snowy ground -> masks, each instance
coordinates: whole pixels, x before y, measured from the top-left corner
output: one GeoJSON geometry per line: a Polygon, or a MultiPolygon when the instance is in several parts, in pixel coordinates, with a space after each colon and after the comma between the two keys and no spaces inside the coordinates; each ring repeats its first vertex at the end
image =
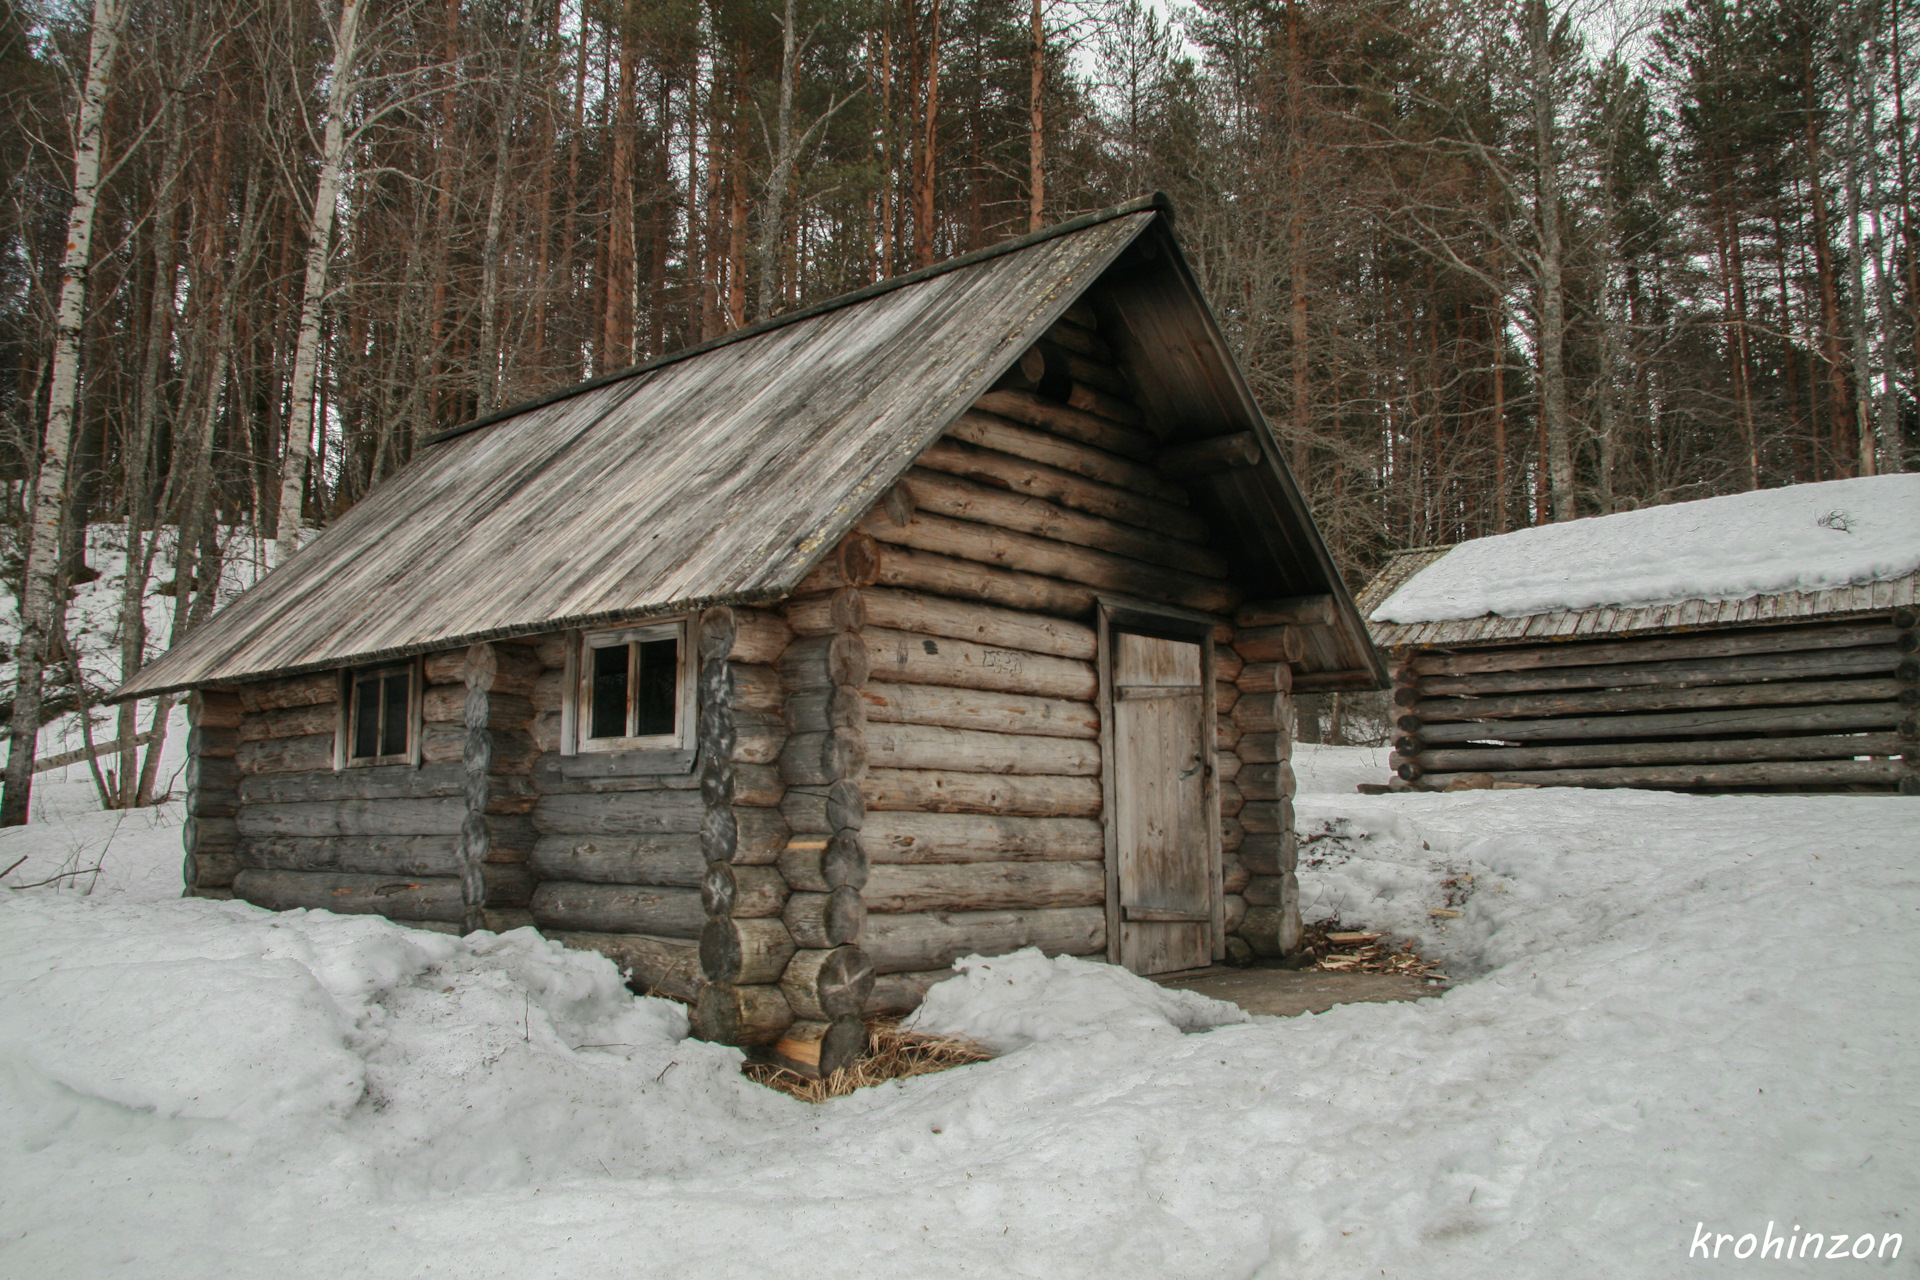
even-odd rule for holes
{"type": "MultiPolygon", "coordinates": [[[[1308,747],[1300,758],[1303,898],[1314,915],[1415,933],[1460,982],[1441,999],[1208,1026],[1238,1013],[1084,966],[1022,957],[977,968],[943,1000],[937,1020],[1010,1050],[997,1060],[811,1107],[741,1079],[735,1051],[688,1040],[678,1006],[630,997],[602,959],[554,949],[529,932],[458,940],[369,920],[178,899],[178,807],[124,816],[93,812],[84,781],[42,786],[44,822],[0,836],[0,865],[32,853],[6,884],[101,863],[97,878],[0,896],[0,1274],[11,1276],[746,1276],[778,1266],[811,1276],[1278,1277],[1662,1276],[1680,1273],[1702,1222],[1730,1268],[1747,1232],[1903,1233],[1920,1205],[1917,803],[1893,798],[1720,799],[1550,790],[1362,797],[1352,785],[1384,777],[1384,752],[1308,747]]],[[[1896,1260],[1767,1262],[1770,1271],[1914,1273],[1919,1237],[1896,1260]]]]}

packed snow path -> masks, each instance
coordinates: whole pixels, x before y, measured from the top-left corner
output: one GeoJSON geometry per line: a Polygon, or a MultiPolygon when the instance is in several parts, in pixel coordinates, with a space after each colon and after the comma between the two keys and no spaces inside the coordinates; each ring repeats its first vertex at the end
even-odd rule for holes
{"type": "MultiPolygon", "coordinates": [[[[984,1035],[1006,1051],[998,1060],[809,1107],[741,1079],[734,1051],[686,1040],[678,1007],[628,997],[599,958],[555,950],[529,932],[461,941],[358,919],[166,898],[178,840],[164,813],[126,817],[95,893],[8,892],[0,911],[0,1274],[27,1276],[742,1276],[777,1267],[816,1276],[1279,1277],[1663,1276],[1681,1273],[1696,1232],[1908,1233],[1898,1262],[1769,1261],[1770,1272],[1914,1271],[1916,1252],[1920,874],[1920,805],[1903,798],[1713,798],[1555,791],[1355,797],[1348,753],[1306,756],[1301,775],[1337,788],[1299,803],[1307,913],[1415,933],[1460,982],[1441,999],[1186,1031],[1236,1014],[1028,955],[977,967],[936,1011],[940,1025],[984,1035]]],[[[0,866],[27,851],[50,873],[118,820],[77,811],[0,839],[0,866]]]]}

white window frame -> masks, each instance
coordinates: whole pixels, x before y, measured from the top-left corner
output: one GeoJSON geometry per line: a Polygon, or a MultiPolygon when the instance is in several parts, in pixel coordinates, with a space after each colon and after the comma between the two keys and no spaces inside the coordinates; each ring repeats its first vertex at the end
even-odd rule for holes
{"type": "Polygon", "coordinates": [[[570,696],[563,710],[563,754],[583,755],[617,752],[693,752],[696,732],[696,669],[693,652],[696,638],[691,618],[683,617],[633,626],[575,633],[576,640],[568,645],[570,696]],[[587,736],[591,725],[593,651],[598,648],[676,638],[679,658],[676,680],[675,728],[671,733],[597,738],[587,736]]]}
{"type": "Polygon", "coordinates": [[[399,765],[421,766],[423,748],[424,674],[421,659],[415,658],[401,662],[342,669],[339,678],[339,694],[334,765],[336,771],[351,768],[399,765]],[[408,696],[405,751],[366,757],[354,757],[353,750],[357,705],[355,694],[357,681],[363,677],[403,672],[408,676],[408,696]]]}

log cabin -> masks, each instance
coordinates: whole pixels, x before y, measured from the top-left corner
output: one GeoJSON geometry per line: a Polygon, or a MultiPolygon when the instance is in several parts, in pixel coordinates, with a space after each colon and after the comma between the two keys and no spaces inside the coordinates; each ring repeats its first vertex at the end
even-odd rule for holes
{"type": "Polygon", "coordinates": [[[1358,597],[1376,644],[1392,657],[1394,727],[1392,789],[1457,790],[1496,786],[1632,787],[1706,792],[1825,791],[1920,794],[1916,717],[1920,717],[1920,476],[1896,475],[1827,482],[1688,502],[1396,554],[1358,597]],[[1511,580],[1537,574],[1544,586],[1488,593],[1482,584],[1504,572],[1511,580]],[[1482,612],[1480,605],[1503,597],[1511,607],[1482,612]]]}
{"type": "Polygon", "coordinates": [[[1164,197],[1150,197],[875,285],[440,433],[403,469],[115,696],[191,691],[185,891],[273,908],[368,912],[447,932],[526,927],[615,959],[638,989],[690,1001],[697,1034],[825,1073],[864,1050],[863,1017],[908,1012],[960,956],[1033,946],[1158,974],[1288,951],[1299,936],[1290,756],[1293,689],[1385,688],[1386,670],[1179,249],[1164,197]]]}

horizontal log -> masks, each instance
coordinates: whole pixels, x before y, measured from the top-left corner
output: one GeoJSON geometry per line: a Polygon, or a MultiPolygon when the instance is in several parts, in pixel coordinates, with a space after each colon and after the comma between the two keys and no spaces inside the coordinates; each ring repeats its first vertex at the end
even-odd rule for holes
{"type": "Polygon", "coordinates": [[[705,861],[724,861],[742,865],[768,865],[774,862],[791,834],[787,819],[780,809],[734,805],[706,809],[701,815],[700,848],[705,861]]]}
{"type": "Polygon", "coordinates": [[[1215,743],[1216,751],[1236,751],[1240,739],[1244,732],[1228,718],[1216,718],[1215,729],[1215,743]]]}
{"type": "Polygon", "coordinates": [[[1461,786],[1480,787],[1504,782],[1530,786],[1669,789],[1794,788],[1841,786],[1898,786],[1903,777],[1912,777],[1910,764],[1897,760],[1806,760],[1745,763],[1652,765],[1628,767],[1478,771],[1470,773],[1440,773],[1424,775],[1414,782],[1414,789],[1442,791],[1461,786]]]}
{"type": "Polygon", "coordinates": [[[1615,689],[1656,686],[1666,688],[1842,677],[1884,676],[1895,671],[1899,653],[1891,645],[1775,655],[1768,654],[1669,662],[1663,661],[1459,675],[1420,676],[1413,684],[1420,698],[1442,695],[1478,696],[1534,690],[1615,689]]]}
{"type": "Polygon", "coordinates": [[[1247,835],[1267,835],[1283,833],[1294,829],[1294,814],[1291,802],[1287,797],[1274,800],[1247,800],[1237,816],[1247,835]]]}
{"type": "MultiPolygon", "coordinates": [[[[1236,683],[1243,693],[1254,693],[1291,692],[1293,688],[1293,675],[1289,663],[1276,661],[1247,662],[1242,666],[1236,679],[1236,683]]],[[[1216,652],[1217,665],[1222,656],[1216,652]]]]}
{"type": "Polygon", "coordinates": [[[541,879],[686,888],[699,888],[706,866],[699,834],[684,834],[607,836],[541,835],[535,842],[528,860],[541,879]]]}
{"type": "MultiPolygon", "coordinates": [[[[1017,573],[961,559],[897,547],[874,553],[874,581],[865,583],[920,591],[1074,618],[1090,616],[1097,595],[1091,588],[1037,575],[1017,573]]],[[[842,590],[853,583],[830,559],[819,564],[795,589],[795,595],[842,590]]]]}
{"type": "Polygon", "coordinates": [[[1898,754],[1908,746],[1897,733],[1867,733],[1835,736],[1788,736],[1741,740],[1676,740],[1649,742],[1612,742],[1526,747],[1440,749],[1421,752],[1406,762],[1416,773],[1401,772],[1404,778],[1424,774],[1662,764],[1781,760],[1809,760],[1898,754]]]}
{"type": "Polygon", "coordinates": [[[1132,391],[1116,391],[1110,386],[1076,380],[1072,385],[1067,398],[1069,407],[1124,425],[1138,428],[1146,426],[1144,415],[1131,401],[1132,391]]]}
{"type": "Polygon", "coordinates": [[[782,918],[795,943],[802,947],[818,949],[835,947],[859,941],[867,915],[862,892],[849,886],[822,893],[792,893],[785,903],[782,918]]]}
{"type": "Polygon", "coordinates": [[[746,717],[757,717],[766,713],[736,712],[735,744],[729,756],[735,763],[767,765],[776,763],[789,736],[787,725],[775,719],[768,722],[748,721],[746,717]]]}
{"type": "Polygon", "coordinates": [[[782,709],[786,695],[785,685],[774,666],[757,664],[730,664],[734,688],[733,701],[734,708],[769,713],[779,713],[782,709]]]}
{"type": "Polygon", "coordinates": [[[1215,775],[1223,782],[1235,781],[1241,770],[1243,763],[1235,751],[1217,751],[1215,758],[1215,775]]]}
{"type": "Polygon", "coordinates": [[[213,729],[237,729],[246,713],[237,691],[226,689],[206,688],[192,691],[187,698],[189,722],[193,727],[213,729]]]}
{"type": "Polygon", "coordinates": [[[236,687],[233,692],[237,694],[243,711],[251,714],[291,707],[337,703],[339,694],[339,675],[330,671],[283,679],[264,681],[236,687]]]}
{"type": "Polygon", "coordinates": [[[1161,473],[1177,478],[1196,477],[1211,475],[1224,471],[1252,468],[1260,464],[1263,456],[1258,441],[1250,431],[1208,438],[1161,451],[1154,461],[1161,473]]]}
{"type": "Polygon", "coordinates": [[[775,1043],[795,1019],[778,985],[732,985],[709,981],[700,988],[691,1022],[694,1035],[710,1042],[742,1046],[763,1046],[775,1043]]]}
{"type": "Polygon", "coordinates": [[[1295,706],[1291,694],[1273,693],[1267,694],[1243,695],[1236,704],[1232,714],[1233,722],[1248,733],[1273,732],[1293,736],[1297,718],[1295,706]]]}
{"type": "Polygon", "coordinates": [[[1244,764],[1235,783],[1249,800],[1289,798],[1296,794],[1296,779],[1290,763],[1244,764]]]}
{"type": "Polygon", "coordinates": [[[1248,909],[1245,897],[1238,894],[1225,894],[1222,899],[1224,932],[1230,936],[1239,934],[1242,930],[1248,909]]]}
{"type": "Polygon", "coordinates": [[[1153,455],[1157,443],[1151,434],[1062,404],[1030,391],[996,390],[980,396],[974,403],[973,412],[989,414],[1116,455],[1144,462],[1153,455]]]}
{"type": "Polygon", "coordinates": [[[1494,721],[1490,723],[1460,722],[1426,725],[1411,716],[1403,718],[1402,729],[1410,727],[1421,747],[1474,742],[1520,742],[1628,739],[1744,733],[1815,733],[1827,731],[1884,729],[1898,725],[1904,713],[1895,701],[1792,708],[1741,708],[1657,714],[1494,721]]]}
{"type": "Polygon", "coordinates": [[[699,776],[691,770],[692,761],[681,751],[612,752],[588,752],[566,757],[552,751],[539,754],[528,774],[534,793],[559,795],[635,791],[692,791],[699,787],[699,776]]]}
{"type": "Polygon", "coordinates": [[[831,834],[848,829],[859,830],[865,817],[865,803],[861,784],[847,779],[824,787],[790,787],[781,801],[780,812],[793,833],[831,834]]]}
{"type": "Polygon", "coordinates": [[[1097,639],[1093,627],[1045,615],[919,592],[877,587],[857,592],[865,626],[970,641],[990,646],[1089,661],[1096,657],[1097,639]]]}
{"type": "Polygon", "coordinates": [[[1348,669],[1301,672],[1294,677],[1292,687],[1295,693],[1372,692],[1382,688],[1373,672],[1367,669],[1348,669]]]}
{"type": "MultiPolygon", "coordinates": [[[[516,642],[494,642],[492,669],[488,686],[490,692],[522,698],[531,697],[537,682],[548,666],[537,646],[516,642]]],[[[428,686],[464,686],[469,649],[461,648],[426,655],[421,662],[428,686]]]]}
{"type": "Polygon", "coordinates": [[[562,931],[547,935],[572,949],[598,952],[613,962],[621,971],[631,989],[640,995],[659,996],[690,1003],[694,1001],[702,984],[697,943],[682,939],[649,937],[645,935],[562,931]]]}
{"type": "Polygon", "coordinates": [[[737,606],[732,609],[734,631],[732,644],[726,656],[731,662],[756,665],[776,663],[792,639],[792,632],[780,613],[772,609],[737,606]]]}
{"type": "Polygon", "coordinates": [[[866,731],[867,760],[874,767],[902,769],[942,769],[972,772],[1048,775],[1097,776],[1100,770],[1099,744],[1082,739],[990,732],[928,725],[872,723],[866,731]]]}
{"type": "Polygon", "coordinates": [[[1166,534],[1079,511],[1040,498],[1015,493],[937,471],[915,467],[906,479],[919,512],[979,523],[1119,555],[1167,569],[1212,578],[1226,578],[1229,568],[1225,559],[1202,545],[1170,537],[1166,534]]]}
{"type": "Polygon", "coordinates": [[[231,854],[237,849],[240,839],[236,818],[221,816],[200,816],[188,814],[182,825],[182,836],[184,851],[189,856],[200,854],[231,854]]]}
{"type": "Polygon", "coordinates": [[[1235,752],[1245,764],[1282,762],[1290,759],[1292,746],[1291,735],[1274,732],[1243,732],[1234,745],[1235,752]]]}
{"type": "Polygon", "coordinates": [[[1242,605],[1235,615],[1236,627],[1254,629],[1282,626],[1329,626],[1337,620],[1337,607],[1334,597],[1329,594],[1314,594],[1255,601],[1242,605]]]}
{"type": "Polygon", "coordinates": [[[1279,663],[1298,664],[1305,658],[1306,640],[1301,628],[1292,624],[1257,628],[1244,628],[1236,632],[1233,644],[1235,651],[1248,663],[1279,663]]]}
{"type": "Polygon", "coordinates": [[[788,884],[783,874],[775,866],[738,866],[723,862],[714,862],[708,865],[701,884],[703,906],[708,915],[742,918],[759,918],[780,916],[789,893],[788,884]]]}
{"type": "Polygon", "coordinates": [[[869,913],[956,911],[1019,910],[1100,905],[1107,897],[1104,864],[1099,861],[1026,861],[953,864],[883,864],[875,866],[862,895],[869,913]]]}
{"type": "Polygon", "coordinates": [[[194,891],[225,888],[230,890],[234,877],[245,869],[244,865],[236,856],[229,854],[194,854],[188,856],[183,876],[191,877],[187,880],[189,888],[194,891]]]}
{"type": "Polygon", "coordinates": [[[964,813],[1036,817],[1097,817],[1101,810],[1101,790],[1098,778],[1050,776],[1036,777],[937,770],[912,770],[871,768],[861,787],[869,810],[903,810],[926,813],[964,813]]]}
{"type": "Polygon", "coordinates": [[[1223,817],[1232,817],[1238,815],[1247,800],[1234,783],[1216,779],[1216,788],[1218,796],[1219,810],[1223,817]]]}
{"type": "Polygon", "coordinates": [[[1217,633],[1213,650],[1214,668],[1214,676],[1217,682],[1232,683],[1236,685],[1246,665],[1241,657],[1232,650],[1228,642],[1222,642],[1217,633]]]}
{"type": "Polygon", "coordinates": [[[1229,718],[1233,709],[1243,695],[1237,685],[1223,681],[1216,681],[1215,686],[1214,707],[1216,715],[1229,718]]]}
{"type": "Polygon", "coordinates": [[[787,647],[777,668],[789,691],[829,688],[839,685],[860,685],[868,678],[868,653],[856,634],[838,634],[797,639],[787,647]]]}
{"type": "MultiPolygon", "coordinates": [[[[466,724],[468,693],[464,686],[431,687],[422,699],[422,721],[427,724],[441,723],[466,724]]],[[[534,705],[530,698],[513,694],[488,692],[486,727],[494,729],[525,728],[535,716],[534,705]]]]}
{"type": "Polygon", "coordinates": [[[1240,845],[1236,855],[1251,874],[1276,875],[1296,871],[1298,842],[1296,832],[1289,828],[1278,832],[1249,834],[1240,845]]]}
{"type": "MultiPolygon", "coordinates": [[[[518,728],[502,726],[490,730],[490,775],[494,777],[523,777],[530,772],[542,751],[530,732],[518,728]]],[[[420,756],[425,765],[461,763],[471,731],[458,721],[426,723],[422,728],[420,756]]]]}
{"type": "Polygon", "coordinates": [[[239,773],[251,775],[273,773],[306,772],[332,769],[335,757],[336,737],[332,731],[295,738],[278,738],[244,742],[236,750],[234,762],[239,773]]]}
{"type": "Polygon", "coordinates": [[[947,431],[948,438],[1050,466],[1183,507],[1189,501],[1183,489],[1164,478],[1149,465],[987,412],[975,410],[963,414],[947,431]]]}
{"type": "Polygon", "coordinates": [[[321,705],[302,705],[263,711],[243,716],[237,728],[239,741],[250,742],[282,738],[297,738],[320,734],[334,734],[341,710],[336,702],[329,702],[321,705]]]}
{"type": "Polygon", "coordinates": [[[1412,699],[1407,713],[1422,723],[1627,712],[1648,712],[1755,706],[1815,705],[1826,703],[1871,702],[1898,698],[1902,685],[1892,678],[1831,681],[1796,681],[1749,685],[1725,685],[1684,688],[1525,693],[1495,697],[1412,699]]]}
{"type": "Polygon", "coordinates": [[[868,764],[868,748],[860,730],[836,729],[824,732],[796,734],[787,739],[781,753],[779,769],[782,780],[789,785],[799,784],[826,785],[845,777],[856,777],[868,764]]]}
{"type": "Polygon", "coordinates": [[[460,922],[464,911],[459,877],[395,876],[251,869],[240,872],[233,881],[234,896],[269,910],[311,909],[347,914],[374,914],[396,919],[460,922]]]}
{"type": "Polygon", "coordinates": [[[1024,818],[982,814],[875,811],[868,814],[861,835],[862,846],[873,863],[907,864],[1098,860],[1104,856],[1104,834],[1099,821],[1083,818],[1024,818]]]}
{"type": "Polygon", "coordinates": [[[829,1021],[839,1018],[859,1016],[871,994],[875,977],[872,964],[863,951],[853,946],[797,951],[782,975],[780,986],[799,1018],[829,1021]]]}
{"type": "Polygon", "coordinates": [[[828,732],[839,729],[863,730],[867,720],[867,708],[864,698],[865,688],[841,685],[797,692],[788,699],[784,713],[787,729],[791,734],[828,732]]]}
{"type": "Polygon", "coordinates": [[[330,871],[391,876],[458,876],[464,867],[457,834],[431,836],[329,837],[256,836],[240,838],[235,855],[244,866],[255,870],[330,871]]]}
{"type": "Polygon", "coordinates": [[[1022,496],[1046,500],[1063,507],[1142,528],[1154,529],[1171,537],[1194,543],[1207,542],[1212,534],[1204,520],[1181,505],[1062,469],[945,437],[937,441],[915,461],[918,467],[969,478],[1022,496]]]}
{"type": "Polygon", "coordinates": [[[245,803],[235,821],[238,833],[244,836],[347,836],[448,835],[458,833],[467,811],[464,796],[424,799],[345,800],[302,803],[245,803]]]}
{"type": "Polygon", "coordinates": [[[890,683],[925,684],[1052,697],[1091,702],[1097,693],[1098,679],[1094,665],[1086,661],[981,644],[961,639],[938,639],[880,628],[871,628],[862,634],[870,659],[872,677],[890,683]]]}
{"type": "Polygon", "coordinates": [[[794,635],[811,637],[832,635],[845,631],[858,631],[866,625],[865,593],[861,588],[843,587],[826,594],[790,600],[786,607],[786,623],[794,635]]]}
{"type": "Polygon", "coordinates": [[[1231,612],[1243,594],[1231,582],[1159,567],[1119,555],[992,526],[922,512],[904,527],[869,517],[861,528],[879,542],[962,559],[1011,571],[1051,577],[1068,582],[1214,613],[1231,612]]]}
{"type": "Polygon", "coordinates": [[[1092,740],[1098,738],[1098,711],[1090,701],[924,684],[905,684],[874,680],[858,693],[863,707],[862,721],[871,724],[941,726],[992,733],[1035,735],[1059,738],[1092,740]]]}
{"type": "Polygon", "coordinates": [[[707,918],[698,889],[575,882],[545,880],[533,892],[530,908],[540,929],[617,933],[639,933],[668,938],[697,939],[707,918]]]}
{"type": "Polygon", "coordinates": [[[1223,892],[1228,895],[1240,895],[1250,882],[1253,873],[1237,853],[1223,854],[1222,865],[1222,882],[1223,892]]]}
{"type": "Polygon", "coordinates": [[[645,835],[698,833],[704,806],[697,791],[651,791],[569,795],[542,795],[531,813],[534,825],[541,833],[585,835],[645,835]]]}
{"type": "Polygon", "coordinates": [[[713,916],[706,921],[700,933],[699,952],[704,978],[710,982],[755,984],[777,982],[796,950],[795,942],[784,923],[776,918],[733,919],[725,916],[713,916]]]}
{"type": "Polygon", "coordinates": [[[794,891],[826,893],[842,887],[863,888],[870,874],[870,863],[859,831],[843,831],[832,835],[815,834],[792,837],[777,859],[778,870],[794,891]]]}
{"type": "Polygon", "coordinates": [[[969,954],[998,955],[1034,945],[1047,954],[1091,955],[1104,952],[1106,945],[1105,908],[1089,906],[1034,910],[871,915],[862,944],[877,974],[930,971],[950,966],[954,960],[969,954]]]}
{"type": "Polygon", "coordinates": [[[917,1009],[932,986],[956,975],[950,967],[931,971],[876,974],[872,990],[862,1011],[867,1018],[883,1017],[902,1018],[917,1009]]]}
{"type": "Polygon", "coordinates": [[[1417,674],[1465,674],[1656,661],[1670,661],[1894,645],[1899,632],[1885,621],[1876,621],[1644,637],[1606,642],[1565,642],[1533,646],[1455,652],[1416,650],[1406,668],[1417,674]]]}

